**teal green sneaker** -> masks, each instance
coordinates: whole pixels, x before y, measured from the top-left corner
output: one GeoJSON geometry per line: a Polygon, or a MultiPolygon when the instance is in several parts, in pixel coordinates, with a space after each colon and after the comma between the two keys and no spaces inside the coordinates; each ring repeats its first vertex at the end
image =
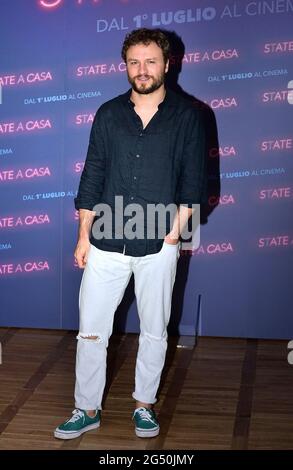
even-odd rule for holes
{"type": "Polygon", "coordinates": [[[90,418],[84,410],[79,409],[75,409],[71,418],[63,423],[55,429],[54,434],[55,438],[62,439],[73,439],[78,437],[85,432],[98,428],[100,425],[100,413],[98,409],[96,413],[96,417],[90,418]]]}
{"type": "Polygon", "coordinates": [[[138,437],[154,437],[158,435],[160,430],[159,424],[156,418],[156,416],[153,410],[144,407],[140,407],[135,410],[133,414],[133,418],[135,422],[135,432],[138,437]]]}

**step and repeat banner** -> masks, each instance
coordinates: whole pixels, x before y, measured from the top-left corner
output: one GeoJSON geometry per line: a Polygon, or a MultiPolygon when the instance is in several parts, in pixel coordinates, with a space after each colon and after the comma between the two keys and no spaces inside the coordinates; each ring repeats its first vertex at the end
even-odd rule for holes
{"type": "MultiPolygon", "coordinates": [[[[292,191],[293,133],[293,0],[244,1],[200,0],[0,0],[0,321],[1,326],[78,329],[78,291],[82,272],[75,263],[73,254],[77,236],[78,216],[73,203],[83,167],[94,113],[102,103],[130,89],[120,53],[125,34],[138,27],[164,28],[174,41],[171,60],[170,84],[203,108],[206,119],[208,141],[209,195],[207,207],[202,208],[201,241],[198,249],[181,253],[174,293],[174,310],[171,323],[181,334],[192,335],[197,328],[200,335],[275,338],[292,338],[293,332],[292,268],[293,264],[292,191]]],[[[130,333],[140,329],[131,283],[117,314],[119,327],[130,333]]]]}

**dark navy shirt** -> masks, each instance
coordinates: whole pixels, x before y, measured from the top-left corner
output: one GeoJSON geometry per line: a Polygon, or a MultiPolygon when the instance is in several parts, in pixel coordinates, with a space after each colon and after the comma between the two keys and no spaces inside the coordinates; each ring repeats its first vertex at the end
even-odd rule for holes
{"type": "MultiPolygon", "coordinates": [[[[134,104],[130,99],[131,88],[127,92],[101,105],[95,115],[91,130],[85,164],[81,177],[77,196],[75,200],[75,208],[93,210],[98,203],[106,203],[115,211],[115,196],[123,196],[123,207],[133,203],[139,204],[146,211],[148,204],[167,204],[185,205],[200,204],[206,201],[207,187],[204,122],[200,109],[170,89],[166,90],[165,98],[159,105],[157,111],[144,129],[141,119],[135,111],[134,104]]],[[[114,214],[111,238],[96,239],[91,230],[90,242],[99,249],[124,253],[131,256],[142,256],[157,252],[162,248],[163,238],[156,235],[154,239],[148,237],[146,230],[146,216],[144,220],[144,238],[127,239],[122,233],[122,238],[115,238],[114,214]]],[[[168,220],[165,235],[172,229],[172,221],[168,220]]],[[[130,219],[131,215],[125,215],[122,222],[123,225],[130,219]]],[[[94,222],[100,217],[95,217],[94,222]]]]}

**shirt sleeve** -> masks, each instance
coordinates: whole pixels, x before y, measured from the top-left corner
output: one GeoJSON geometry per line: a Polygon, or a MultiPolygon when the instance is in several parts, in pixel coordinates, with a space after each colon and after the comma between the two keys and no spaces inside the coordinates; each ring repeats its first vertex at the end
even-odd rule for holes
{"type": "Polygon", "coordinates": [[[197,108],[193,108],[186,125],[186,137],[183,145],[181,169],[179,178],[176,201],[178,205],[185,205],[191,209],[192,204],[202,204],[207,202],[207,158],[206,151],[207,147],[206,142],[204,116],[202,112],[197,108]]]}
{"type": "Polygon", "coordinates": [[[99,202],[104,186],[106,161],[105,154],[106,156],[104,141],[104,134],[102,122],[102,115],[101,108],[99,108],[95,115],[94,120],[92,124],[86,158],[79,185],[77,196],[74,200],[75,209],[84,209],[93,210],[94,206],[99,202]]]}

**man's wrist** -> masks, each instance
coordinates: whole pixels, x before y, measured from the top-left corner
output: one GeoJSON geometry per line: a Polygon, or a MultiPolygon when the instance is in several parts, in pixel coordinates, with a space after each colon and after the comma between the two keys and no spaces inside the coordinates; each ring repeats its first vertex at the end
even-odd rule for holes
{"type": "Polygon", "coordinates": [[[170,233],[166,235],[165,240],[168,243],[173,244],[177,244],[179,240],[179,235],[175,233],[170,232],[170,233]]]}
{"type": "Polygon", "coordinates": [[[79,232],[79,241],[89,241],[90,237],[89,238],[89,233],[85,233],[81,232],[80,234],[79,232]]]}
{"type": "Polygon", "coordinates": [[[179,232],[177,231],[179,230],[174,231],[176,230],[171,230],[173,231],[170,231],[168,235],[171,239],[176,240],[178,240],[180,236],[179,232]]]}

